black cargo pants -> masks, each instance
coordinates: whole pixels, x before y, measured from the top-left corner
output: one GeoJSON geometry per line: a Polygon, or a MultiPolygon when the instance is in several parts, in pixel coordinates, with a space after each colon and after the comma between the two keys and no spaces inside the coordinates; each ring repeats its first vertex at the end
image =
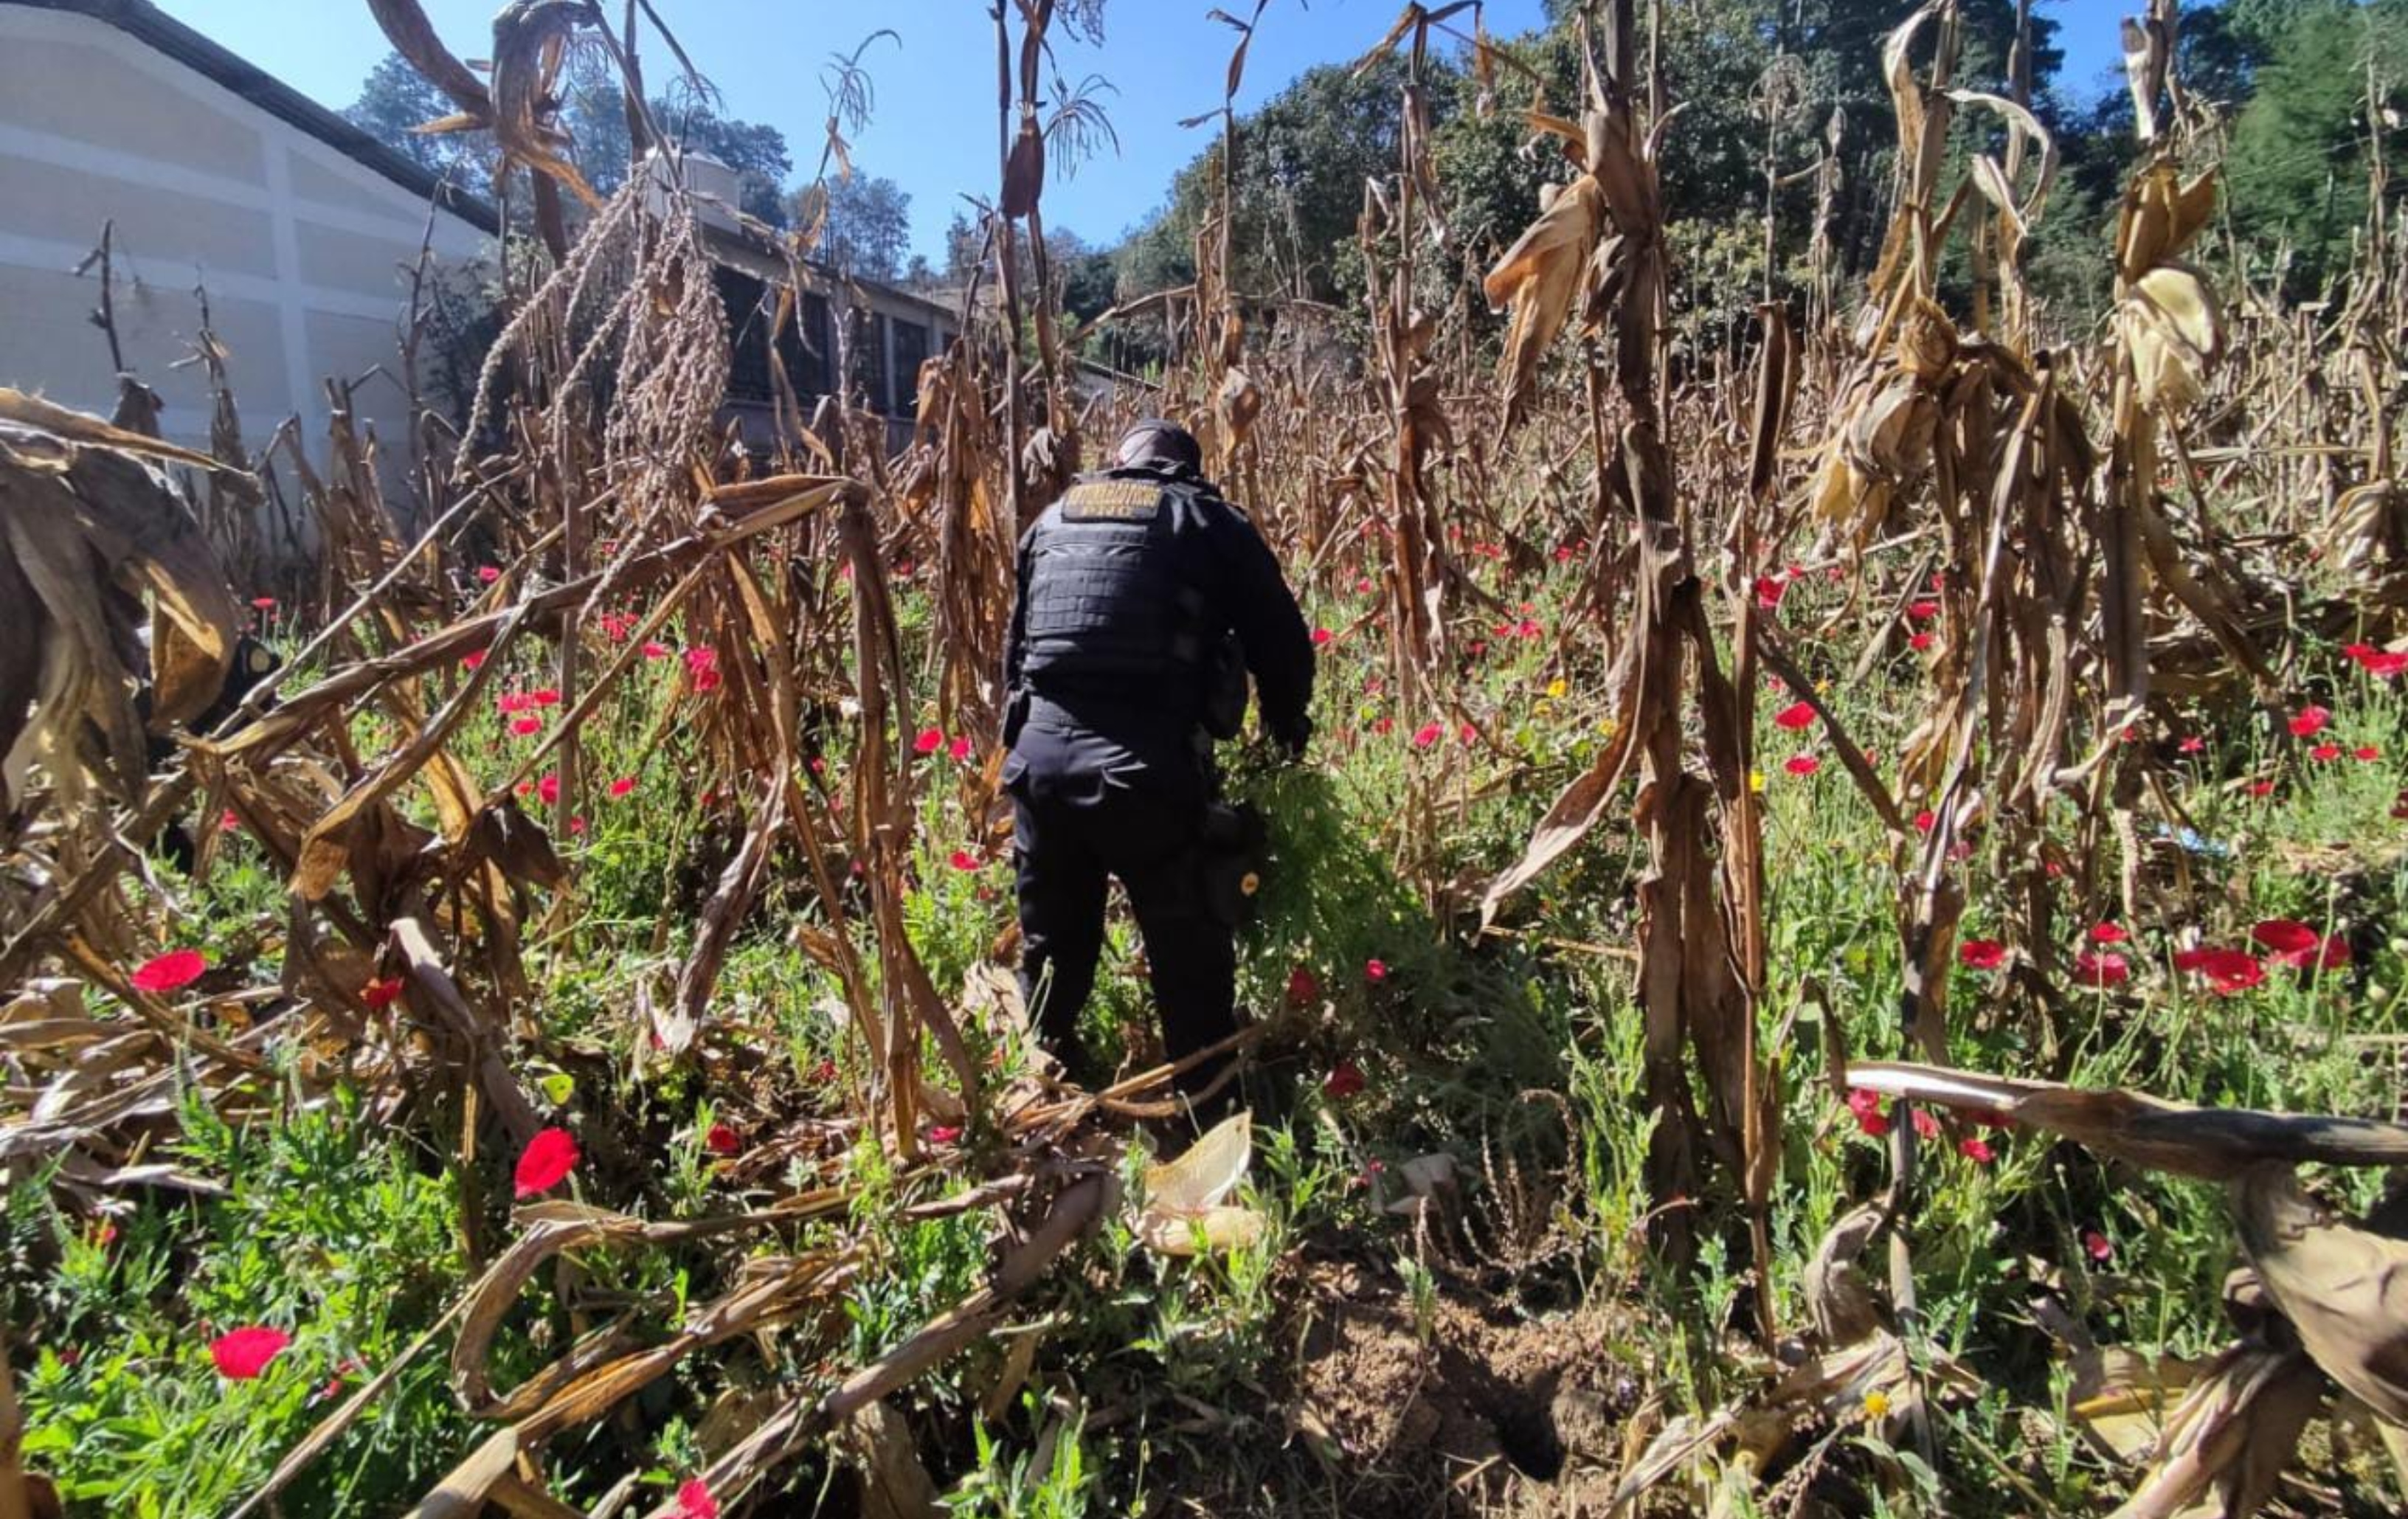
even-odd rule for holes
{"type": "MultiPolygon", "coordinates": [[[[1094,772],[1024,778],[1013,784],[1018,902],[1024,939],[1021,987],[1040,1036],[1059,1056],[1074,1052],[1077,1019],[1091,993],[1103,942],[1108,877],[1123,881],[1142,937],[1167,1053],[1174,1061],[1234,1033],[1235,926],[1213,913],[1206,885],[1203,797],[1185,787],[1160,789],[1094,772]]],[[[1180,1077],[1180,1090],[1197,1091],[1217,1073],[1217,1060],[1180,1077]]]]}

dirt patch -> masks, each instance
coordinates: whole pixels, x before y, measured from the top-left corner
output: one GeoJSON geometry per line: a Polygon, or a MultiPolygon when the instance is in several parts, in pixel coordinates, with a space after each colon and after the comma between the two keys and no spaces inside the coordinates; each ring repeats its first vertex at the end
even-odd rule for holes
{"type": "Polygon", "coordinates": [[[1312,1446],[1353,1489],[1345,1512],[1363,1515],[1600,1512],[1611,1484],[1604,1472],[1618,1455],[1619,1426],[1636,1396],[1634,1381],[1607,1351],[1608,1326],[1594,1310],[1534,1320],[1451,1284],[1417,1318],[1414,1301],[1389,1278],[1382,1283],[1365,1268],[1349,1266],[1323,1277],[1298,1313],[1299,1336],[1287,1416],[1299,1442],[1312,1446]]]}

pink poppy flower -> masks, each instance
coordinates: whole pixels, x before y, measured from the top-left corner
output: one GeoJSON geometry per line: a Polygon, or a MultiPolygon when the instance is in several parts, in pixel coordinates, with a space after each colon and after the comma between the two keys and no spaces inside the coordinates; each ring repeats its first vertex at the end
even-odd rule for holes
{"type": "Polygon", "coordinates": [[[1937,1140],[1942,1135],[1942,1126],[1937,1118],[1927,1109],[1917,1108],[1913,1111],[1913,1125],[1918,1137],[1926,1140],[1937,1140]]]}
{"type": "Polygon", "coordinates": [[[252,598],[251,605],[256,609],[265,612],[272,611],[277,606],[277,598],[267,595],[262,595],[252,598]]]}
{"type": "Polygon", "coordinates": [[[1928,599],[1919,599],[1909,604],[1907,608],[1907,615],[1912,619],[1917,621],[1926,621],[1937,616],[1942,608],[1937,600],[1928,599]]]}
{"type": "Polygon", "coordinates": [[[1928,834],[1936,824],[1936,813],[1930,809],[1919,810],[1913,820],[1914,825],[1918,832],[1928,834]]]}
{"type": "Polygon", "coordinates": [[[556,804],[561,795],[561,782],[556,773],[546,773],[537,783],[537,795],[544,804],[556,804]]]}
{"type": "Polygon", "coordinates": [[[2104,1263],[2114,1255],[2114,1246],[2103,1233],[2094,1228],[2083,1230],[2081,1240],[2085,1253],[2095,1262],[2104,1263]]]}
{"type": "Polygon", "coordinates": [[[1328,644],[1334,637],[1331,630],[1324,626],[1316,626],[1312,631],[1312,640],[1314,645],[1321,646],[1328,644]]]}
{"type": "Polygon", "coordinates": [[[963,735],[953,738],[947,747],[949,758],[956,762],[966,762],[973,757],[973,744],[969,737],[963,735]]]}
{"type": "Polygon", "coordinates": [[[612,781],[608,787],[608,794],[612,799],[622,798],[631,794],[638,784],[635,777],[620,777],[612,781]]]}
{"type": "Polygon", "coordinates": [[[2295,737],[2305,738],[2318,734],[2328,724],[2331,715],[2328,709],[2320,706],[2312,704],[2303,708],[2287,721],[2288,731],[2295,737]]]}
{"type": "Polygon", "coordinates": [[[2127,941],[2130,936],[2121,925],[2112,922],[2101,922],[2088,930],[2088,936],[2092,942],[2102,945],[2110,945],[2127,941]]]}
{"type": "Polygon", "coordinates": [[[224,833],[237,832],[240,826],[239,815],[231,808],[222,811],[219,823],[220,830],[224,833]]]}
{"type": "Polygon", "coordinates": [[[1788,757],[1784,763],[1784,769],[1790,775],[1801,777],[1812,776],[1820,768],[1820,761],[1815,756],[1805,754],[1798,754],[1788,757]]]}
{"type": "Polygon", "coordinates": [[[674,652],[665,645],[655,640],[649,640],[640,646],[640,653],[647,661],[657,661],[671,657],[674,652]]]}
{"type": "Polygon", "coordinates": [[[1352,1060],[1340,1060],[1324,1080],[1323,1088],[1324,1095],[1334,1100],[1344,1100],[1357,1096],[1368,1087],[1367,1077],[1352,1060]]]}
{"type": "Polygon", "coordinates": [[[1885,1137],[1889,1131],[1890,1121],[1884,1111],[1882,1097],[1877,1094],[1867,1089],[1854,1089],[1847,1094],[1846,1104],[1862,1133],[1872,1138],[1885,1137]]]}
{"type": "Polygon", "coordinates": [[[2097,989],[2103,989],[2121,984],[2128,980],[2129,970],[2128,964],[2124,956],[2113,952],[2094,952],[2086,950],[2076,954],[2074,963],[2077,980],[2083,984],[2097,989]]]}
{"type": "Polygon", "coordinates": [[[2196,754],[2203,752],[2206,747],[2204,739],[2199,736],[2191,735],[2181,739],[2177,747],[2179,752],[2186,754],[2196,754]]]}
{"type": "Polygon", "coordinates": [[[2325,743],[2315,746],[2311,752],[2311,759],[2319,762],[2329,762],[2338,759],[2343,752],[2338,744],[2325,743]]]}
{"type": "Polygon", "coordinates": [[[543,720],[539,717],[530,715],[515,719],[509,725],[512,734],[521,737],[529,737],[540,733],[543,727],[543,720]]]}
{"type": "Polygon", "coordinates": [[[488,651],[477,650],[463,656],[460,662],[463,668],[472,672],[481,667],[486,659],[488,651]]]}
{"type": "Polygon", "coordinates": [[[208,968],[207,959],[200,951],[181,948],[153,957],[136,969],[128,980],[135,988],[147,993],[160,994],[179,990],[200,978],[208,968]]]}
{"type": "Polygon", "coordinates": [[[1968,1137],[1960,1141],[1957,1148],[1960,1154],[1977,1164],[1985,1166],[1991,1164],[1996,1158],[1995,1152],[1989,1144],[1979,1137],[1968,1137]]]}
{"type": "Polygon", "coordinates": [[[219,1374],[230,1381],[245,1381],[258,1378],[268,1365],[289,1347],[292,1338],[285,1331],[263,1325],[235,1328],[212,1340],[208,1349],[219,1374]]]}
{"type": "Polygon", "coordinates": [[[489,585],[495,583],[501,577],[501,572],[498,567],[491,566],[480,566],[476,572],[480,582],[489,585]]]}
{"type": "Polygon", "coordinates": [[[1934,636],[1927,631],[1917,631],[1907,639],[1911,650],[1918,652],[1930,651],[1934,644],[1934,636]]]}
{"type": "Polygon", "coordinates": [[[521,1199],[545,1193],[566,1178],[577,1164],[580,1154],[574,1138],[566,1129],[555,1126],[543,1129],[531,1139],[517,1161],[513,1174],[515,1196],[521,1199]]]}
{"type": "Polygon", "coordinates": [[[940,729],[934,727],[922,729],[916,736],[913,746],[915,754],[924,756],[935,753],[944,745],[945,738],[940,729]]]}
{"type": "Polygon", "coordinates": [[[2378,746],[2365,745],[2356,748],[2352,752],[2353,758],[2361,762],[2373,762],[2381,759],[2381,752],[2378,746]]]}
{"type": "Polygon", "coordinates": [[[1775,725],[1785,730],[1796,731],[1807,728],[1815,722],[1815,710],[1811,703],[1801,700],[1783,709],[1772,716],[1775,725]]]}
{"type": "Polygon", "coordinates": [[[1980,970],[1997,969],[2004,963],[2005,948],[2000,941],[1976,939],[1963,941],[1959,946],[1958,953],[1960,963],[1970,968],[1980,970]]]}
{"type": "Polygon", "coordinates": [[[681,1482],[677,1491],[677,1519],[720,1519],[720,1508],[703,1479],[696,1477],[681,1482]]]}
{"type": "Polygon", "coordinates": [[[1412,737],[1412,747],[1418,750],[1426,750],[1437,742],[1443,735],[1442,725],[1435,722],[1424,724],[1412,737]]]}
{"type": "Polygon", "coordinates": [[[933,1125],[928,1131],[928,1139],[933,1145],[949,1146],[957,1142],[964,1132],[959,1125],[933,1125]]]}
{"type": "Polygon", "coordinates": [[[1365,976],[1367,981],[1376,984],[1385,981],[1389,973],[1388,968],[1383,960],[1375,957],[1367,960],[1365,967],[1365,976]]]}
{"type": "Polygon", "coordinates": [[[954,870],[967,872],[975,871],[980,868],[980,863],[974,854],[965,850],[958,849],[951,853],[949,863],[954,870]]]}

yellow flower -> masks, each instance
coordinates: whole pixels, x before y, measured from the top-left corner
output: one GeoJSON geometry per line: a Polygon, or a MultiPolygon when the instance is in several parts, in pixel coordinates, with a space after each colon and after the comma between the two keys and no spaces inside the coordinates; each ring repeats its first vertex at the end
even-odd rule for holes
{"type": "Polygon", "coordinates": [[[1885,1417],[1890,1411],[1891,1403],[1886,1394],[1877,1389],[1866,1393],[1863,1399],[1864,1412],[1868,1420],[1878,1420],[1885,1417]]]}
{"type": "Polygon", "coordinates": [[[1612,737],[1618,726],[1616,719],[1612,716],[1608,716],[1601,719],[1598,725],[1598,733],[1607,737],[1612,737]]]}
{"type": "Polygon", "coordinates": [[[1551,681],[1546,688],[1546,695],[1549,698],[1561,699],[1567,695],[1568,685],[1565,678],[1557,677],[1551,681]]]}
{"type": "Polygon", "coordinates": [[[1759,769],[1751,769],[1749,777],[1749,784],[1751,792],[1760,794],[1765,790],[1765,774],[1759,769]]]}

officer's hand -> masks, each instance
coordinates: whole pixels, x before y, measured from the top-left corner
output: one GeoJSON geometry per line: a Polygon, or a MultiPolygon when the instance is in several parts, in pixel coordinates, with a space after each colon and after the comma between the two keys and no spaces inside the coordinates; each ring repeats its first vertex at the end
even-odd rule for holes
{"type": "Polygon", "coordinates": [[[1300,718],[1293,727],[1273,734],[1274,745],[1281,758],[1289,763],[1300,763],[1305,756],[1313,728],[1309,718],[1300,718]]]}

